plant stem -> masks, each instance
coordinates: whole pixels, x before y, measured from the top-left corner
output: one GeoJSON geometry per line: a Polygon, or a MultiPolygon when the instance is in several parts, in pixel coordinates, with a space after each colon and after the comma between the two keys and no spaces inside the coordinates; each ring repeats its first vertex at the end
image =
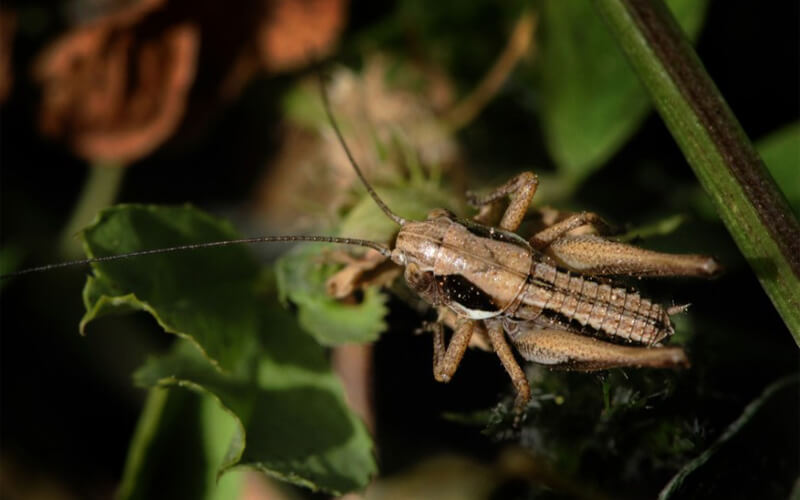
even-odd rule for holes
{"type": "Polygon", "coordinates": [[[111,205],[116,198],[126,169],[122,166],[102,163],[90,164],[88,175],[80,195],[67,224],[62,232],[60,243],[60,251],[63,258],[70,259],[75,259],[83,255],[82,246],[79,239],[75,237],[81,230],[92,222],[98,211],[111,205]]]}
{"type": "Polygon", "coordinates": [[[726,226],[797,342],[800,346],[800,227],[786,200],[703,66],[675,19],[662,0],[594,0],[596,5],[649,93],[658,111],[716,208],[726,226]]]}
{"type": "Polygon", "coordinates": [[[152,388],[149,392],[134,433],[125,463],[122,479],[116,497],[121,500],[133,498],[138,488],[144,489],[142,484],[143,471],[146,467],[149,452],[161,425],[169,395],[169,390],[164,388],[152,388]]]}
{"type": "Polygon", "coordinates": [[[498,92],[522,57],[529,53],[533,42],[538,20],[535,13],[527,11],[520,16],[516,23],[505,48],[492,67],[475,89],[448,112],[443,121],[453,130],[457,130],[472,122],[498,92]]]}

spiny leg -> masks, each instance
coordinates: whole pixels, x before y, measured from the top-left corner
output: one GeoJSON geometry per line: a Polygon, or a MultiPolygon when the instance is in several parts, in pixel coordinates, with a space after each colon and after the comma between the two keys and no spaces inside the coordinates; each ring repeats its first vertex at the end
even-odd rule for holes
{"type": "Polygon", "coordinates": [[[429,326],[433,333],[434,363],[433,365],[434,377],[439,382],[449,382],[456,371],[463,357],[477,322],[462,317],[457,324],[452,337],[448,346],[445,349],[445,339],[444,326],[440,321],[429,326]]]}
{"type": "Polygon", "coordinates": [[[545,365],[576,370],[593,371],[621,367],[640,367],[669,368],[688,367],[689,363],[684,351],[679,347],[636,347],[613,344],[589,337],[561,330],[549,330],[525,329],[511,339],[518,351],[525,359],[545,365]]]}
{"type": "Polygon", "coordinates": [[[516,416],[514,422],[516,426],[522,413],[530,399],[531,393],[526,375],[517,362],[511,349],[506,341],[503,326],[501,321],[486,321],[487,328],[489,337],[493,347],[501,362],[509,375],[516,390],[516,395],[514,409],[516,416]]]}
{"type": "Polygon", "coordinates": [[[570,216],[542,230],[530,238],[529,243],[536,249],[542,250],[569,232],[582,226],[589,225],[595,229],[598,234],[611,234],[612,230],[609,224],[602,219],[599,215],[589,212],[581,212],[570,216]]]}
{"type": "Polygon", "coordinates": [[[581,236],[566,236],[555,240],[545,249],[545,253],[554,259],[561,265],[571,270],[586,274],[603,275],[661,276],[680,276],[711,277],[717,275],[723,268],[711,257],[693,254],[672,254],[653,251],[591,235],[581,236]]]}
{"type": "Polygon", "coordinates": [[[471,192],[467,192],[467,198],[470,205],[481,208],[480,213],[474,219],[484,224],[493,225],[493,219],[499,205],[505,196],[510,196],[511,200],[498,225],[502,229],[515,232],[520,226],[538,186],[538,177],[531,172],[522,172],[501,186],[485,196],[477,196],[471,192]]]}

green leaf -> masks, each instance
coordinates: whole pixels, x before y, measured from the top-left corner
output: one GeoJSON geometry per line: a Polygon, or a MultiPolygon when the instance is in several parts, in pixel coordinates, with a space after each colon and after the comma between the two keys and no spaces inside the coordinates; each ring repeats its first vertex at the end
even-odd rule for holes
{"type": "MultiPolygon", "coordinates": [[[[298,307],[298,316],[301,326],[323,345],[334,345],[350,342],[369,342],[375,340],[386,328],[384,318],[387,312],[384,295],[374,287],[366,288],[361,302],[357,304],[344,303],[333,298],[326,291],[326,280],[342,267],[332,262],[328,254],[334,247],[327,245],[303,245],[283,256],[275,265],[279,291],[283,299],[288,299],[298,307]]],[[[452,207],[454,202],[435,180],[420,178],[419,180],[380,189],[378,194],[397,214],[410,219],[424,219],[429,210],[438,207],[452,207]]],[[[389,242],[399,228],[377,206],[370,196],[365,194],[343,219],[339,232],[343,236],[367,239],[379,242],[389,242]]]]}
{"type": "MultiPolygon", "coordinates": [[[[181,341],[169,355],[148,361],[134,376],[137,383],[147,386],[177,386],[213,396],[229,416],[230,422],[224,427],[233,431],[219,469],[220,475],[236,466],[247,466],[299,485],[338,494],[364,487],[376,470],[370,438],[361,421],[348,410],[338,381],[329,370],[323,349],[301,331],[288,313],[276,307],[267,307],[265,313],[264,344],[249,373],[241,375],[224,374],[215,369],[191,344],[181,341]]],[[[212,437],[220,435],[215,430],[212,437]]]]}
{"type": "Polygon", "coordinates": [[[792,207],[795,214],[800,218],[800,123],[793,123],[757,142],[756,147],[770,172],[792,207]]]}
{"type": "Polygon", "coordinates": [[[679,226],[687,220],[687,216],[680,214],[671,215],[626,231],[625,233],[614,238],[620,241],[628,242],[640,239],[645,239],[657,236],[667,235],[677,230],[679,226]]]}
{"type": "Polygon", "coordinates": [[[324,345],[333,345],[351,342],[369,342],[377,339],[386,327],[383,317],[389,312],[385,306],[385,296],[375,287],[366,288],[362,301],[357,304],[348,304],[332,298],[326,291],[326,280],[342,266],[330,262],[329,252],[334,248],[329,245],[303,245],[286,254],[277,261],[276,268],[277,281],[281,296],[292,301],[298,307],[298,320],[303,329],[324,345]]]}
{"type": "MultiPolygon", "coordinates": [[[[436,180],[423,179],[418,181],[378,189],[379,195],[391,210],[402,217],[411,220],[424,220],[431,209],[438,208],[447,208],[452,210],[458,205],[452,193],[442,188],[436,180]]],[[[389,242],[400,228],[382,212],[371,197],[365,194],[343,219],[339,232],[341,236],[369,239],[380,242],[389,242]]]]}
{"type": "MultiPolygon", "coordinates": [[[[628,139],[638,127],[650,109],[651,104],[643,87],[616,45],[614,39],[590,2],[580,1],[545,0],[542,5],[540,56],[538,67],[541,77],[542,118],[547,148],[560,170],[577,183],[610,158],[628,139]]],[[[694,40],[699,33],[705,16],[707,0],[674,0],[667,2],[686,32],[694,40]]]]}
{"type": "MultiPolygon", "coordinates": [[[[192,451],[192,460],[203,457],[202,464],[192,464],[192,470],[205,470],[189,482],[207,498],[224,498],[238,486],[227,478],[212,488],[221,473],[242,464],[306,487],[337,493],[364,487],[375,470],[371,441],[361,421],[346,407],[340,385],[330,370],[323,348],[302,332],[293,316],[278,306],[275,296],[266,304],[259,298],[260,269],[245,247],[226,247],[147,256],[94,265],[95,276],[88,279],[84,294],[87,311],[82,326],[101,315],[141,310],[149,312],[165,330],[184,338],[168,356],[151,360],[135,374],[138,383],[151,387],[180,386],[204,395],[194,412],[179,405],[180,421],[192,426],[186,440],[201,449],[192,451]]],[[[105,255],[191,243],[238,238],[229,225],[190,207],[164,207],[127,205],[106,210],[84,234],[88,255],[105,255]]],[[[175,411],[163,411],[169,404],[156,398],[146,409],[133,444],[123,485],[132,496],[147,497],[138,484],[152,467],[153,454],[148,452],[161,437],[176,430],[170,423],[175,411]]]]}
{"type": "MultiPolygon", "coordinates": [[[[257,306],[255,288],[260,268],[247,249],[240,246],[222,248],[197,250],[132,258],[119,261],[93,264],[95,277],[88,280],[84,290],[84,301],[87,311],[80,323],[81,332],[96,317],[139,310],[149,312],[164,330],[192,342],[206,354],[211,361],[226,370],[233,370],[251,349],[258,330],[257,306]]],[[[133,205],[118,205],[102,212],[94,223],[82,233],[87,256],[93,257],[194,243],[231,239],[238,237],[229,224],[189,207],[164,207],[133,205]]]]}

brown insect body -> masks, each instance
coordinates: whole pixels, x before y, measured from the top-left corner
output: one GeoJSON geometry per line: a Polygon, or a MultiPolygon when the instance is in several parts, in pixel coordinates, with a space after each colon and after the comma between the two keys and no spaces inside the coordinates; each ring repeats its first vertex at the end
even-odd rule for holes
{"type": "Polygon", "coordinates": [[[550,328],[620,342],[653,346],[674,333],[668,314],[661,306],[633,291],[605,282],[599,282],[588,276],[571,273],[546,262],[547,258],[516,234],[464,220],[458,220],[443,211],[436,211],[427,221],[406,223],[398,234],[391,260],[406,267],[406,280],[416,292],[435,306],[446,306],[459,316],[475,320],[503,317],[506,331],[550,328]]]}

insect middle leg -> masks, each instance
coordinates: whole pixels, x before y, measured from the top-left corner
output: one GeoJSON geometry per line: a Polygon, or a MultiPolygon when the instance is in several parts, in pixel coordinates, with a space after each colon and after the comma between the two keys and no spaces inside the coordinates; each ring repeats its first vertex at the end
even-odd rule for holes
{"type": "Polygon", "coordinates": [[[522,172],[488,194],[484,196],[477,196],[469,192],[467,194],[468,201],[472,206],[480,208],[480,213],[474,218],[479,222],[489,225],[495,225],[497,214],[505,196],[510,196],[511,200],[502,216],[498,226],[502,229],[515,232],[520,226],[538,186],[538,177],[531,172],[522,172]]]}

